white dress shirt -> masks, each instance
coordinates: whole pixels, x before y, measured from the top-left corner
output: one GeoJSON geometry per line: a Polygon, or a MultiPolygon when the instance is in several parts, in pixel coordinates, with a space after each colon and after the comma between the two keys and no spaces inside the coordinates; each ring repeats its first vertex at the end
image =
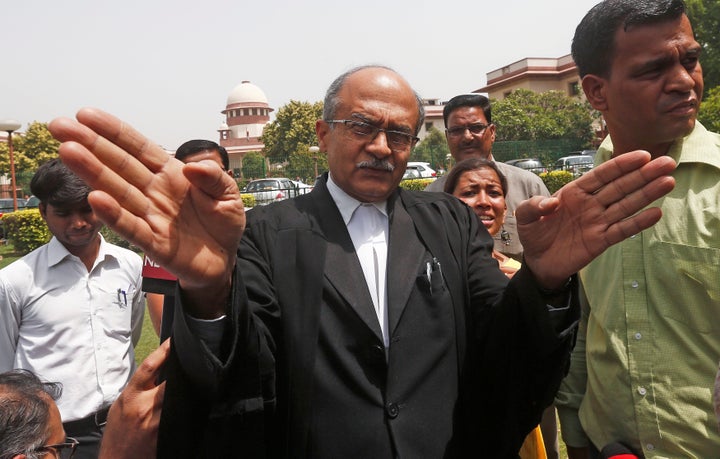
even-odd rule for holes
{"type": "Polygon", "coordinates": [[[17,367],[31,370],[44,380],[63,383],[63,393],[57,404],[64,422],[83,418],[114,401],[127,383],[135,368],[134,347],[140,336],[145,306],[141,285],[142,260],[136,253],[113,245],[101,240],[98,256],[89,272],[81,260],[68,252],[54,237],[49,243],[39,248],[0,271],[0,373],[17,367]]]}
{"type": "Polygon", "coordinates": [[[375,309],[383,336],[385,347],[389,346],[388,318],[386,284],[387,244],[387,236],[389,232],[389,223],[386,210],[387,202],[363,203],[351,197],[336,185],[330,176],[327,183],[329,193],[335,202],[347,227],[355,248],[375,309]]]}

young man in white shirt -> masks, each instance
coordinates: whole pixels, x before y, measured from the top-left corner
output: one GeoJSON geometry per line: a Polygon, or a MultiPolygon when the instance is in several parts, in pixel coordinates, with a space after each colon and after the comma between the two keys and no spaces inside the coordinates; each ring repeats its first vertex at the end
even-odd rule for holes
{"type": "Polygon", "coordinates": [[[86,201],[91,188],[56,159],[41,166],[31,181],[31,192],[40,199],[39,210],[53,236],[51,241],[0,271],[0,372],[22,367],[47,380],[63,384],[63,394],[57,402],[67,435],[78,439],[81,443],[75,458],[96,458],[108,408],[126,385],[135,368],[134,346],[139,340],[144,312],[144,298],[141,288],[142,259],[131,251],[107,243],[98,232],[102,225],[86,201]]]}

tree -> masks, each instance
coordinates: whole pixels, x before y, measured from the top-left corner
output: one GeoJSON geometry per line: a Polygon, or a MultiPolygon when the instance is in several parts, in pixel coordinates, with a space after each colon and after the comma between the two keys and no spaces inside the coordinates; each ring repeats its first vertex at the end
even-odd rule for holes
{"type": "Polygon", "coordinates": [[[323,102],[312,103],[306,102],[292,101],[279,109],[274,121],[265,126],[261,139],[264,144],[263,154],[273,163],[287,162],[291,154],[306,151],[309,146],[318,144],[315,132],[316,121],[322,117],[323,102]]]}
{"type": "Polygon", "coordinates": [[[434,169],[447,169],[446,158],[450,153],[448,145],[444,134],[433,126],[429,129],[425,138],[416,145],[410,156],[410,161],[420,161],[430,163],[430,167],[434,169]]]}
{"type": "Polygon", "coordinates": [[[559,139],[578,139],[584,142],[590,142],[594,136],[592,126],[593,120],[599,118],[587,102],[574,97],[570,97],[559,91],[550,91],[538,93],[525,89],[519,89],[514,91],[503,100],[493,101],[493,122],[497,127],[497,140],[536,140],[559,139]]]}
{"type": "Polygon", "coordinates": [[[720,86],[720,2],[717,0],[686,0],[687,14],[692,24],[697,41],[701,44],[703,51],[700,60],[702,66],[707,97],[709,88],[710,89],[720,86]]]}
{"type": "Polygon", "coordinates": [[[289,163],[286,169],[289,178],[293,179],[297,176],[307,184],[314,184],[316,177],[316,160],[317,162],[317,175],[321,174],[328,170],[327,155],[323,152],[314,153],[309,151],[309,146],[298,145],[298,150],[290,154],[289,163]]]}
{"type": "Polygon", "coordinates": [[[265,158],[260,151],[250,151],[243,157],[242,164],[242,172],[243,178],[247,179],[265,177],[265,158]]]}
{"type": "MultiPolygon", "coordinates": [[[[46,123],[34,121],[28,125],[27,129],[23,135],[13,135],[13,146],[15,167],[16,173],[29,172],[33,172],[42,164],[57,156],[60,142],[53,138],[48,129],[46,123]]],[[[7,144],[4,143],[0,145],[0,174],[10,173],[9,157],[7,144]]]]}
{"type": "Polygon", "coordinates": [[[706,91],[706,95],[700,107],[698,119],[708,130],[715,132],[720,132],[720,86],[716,86],[708,91],[706,91]]]}

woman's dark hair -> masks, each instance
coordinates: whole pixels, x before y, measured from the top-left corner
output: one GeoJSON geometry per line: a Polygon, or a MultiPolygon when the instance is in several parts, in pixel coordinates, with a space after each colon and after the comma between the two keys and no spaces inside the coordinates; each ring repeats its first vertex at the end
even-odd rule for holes
{"type": "Polygon", "coordinates": [[[460,179],[465,172],[486,168],[492,169],[499,177],[504,196],[507,197],[508,192],[507,179],[494,162],[486,159],[476,158],[468,158],[455,164],[448,174],[444,187],[444,191],[452,195],[460,179]]]}

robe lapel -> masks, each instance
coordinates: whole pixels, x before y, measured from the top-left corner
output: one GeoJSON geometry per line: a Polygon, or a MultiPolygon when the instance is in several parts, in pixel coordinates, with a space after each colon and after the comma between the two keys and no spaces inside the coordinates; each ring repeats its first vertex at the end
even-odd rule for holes
{"type": "Polygon", "coordinates": [[[416,278],[419,272],[420,266],[427,257],[427,251],[417,235],[414,223],[404,207],[401,199],[394,199],[390,223],[390,234],[388,240],[388,258],[387,281],[389,331],[391,337],[400,320],[412,290],[415,286],[416,278]]]}
{"type": "Polygon", "coordinates": [[[327,240],[327,248],[325,264],[325,276],[338,293],[353,309],[362,320],[382,342],[382,334],[378,320],[361,266],[356,254],[352,241],[342,218],[330,195],[326,192],[320,198],[319,203],[322,208],[320,215],[332,217],[323,218],[319,223],[327,240]]]}

